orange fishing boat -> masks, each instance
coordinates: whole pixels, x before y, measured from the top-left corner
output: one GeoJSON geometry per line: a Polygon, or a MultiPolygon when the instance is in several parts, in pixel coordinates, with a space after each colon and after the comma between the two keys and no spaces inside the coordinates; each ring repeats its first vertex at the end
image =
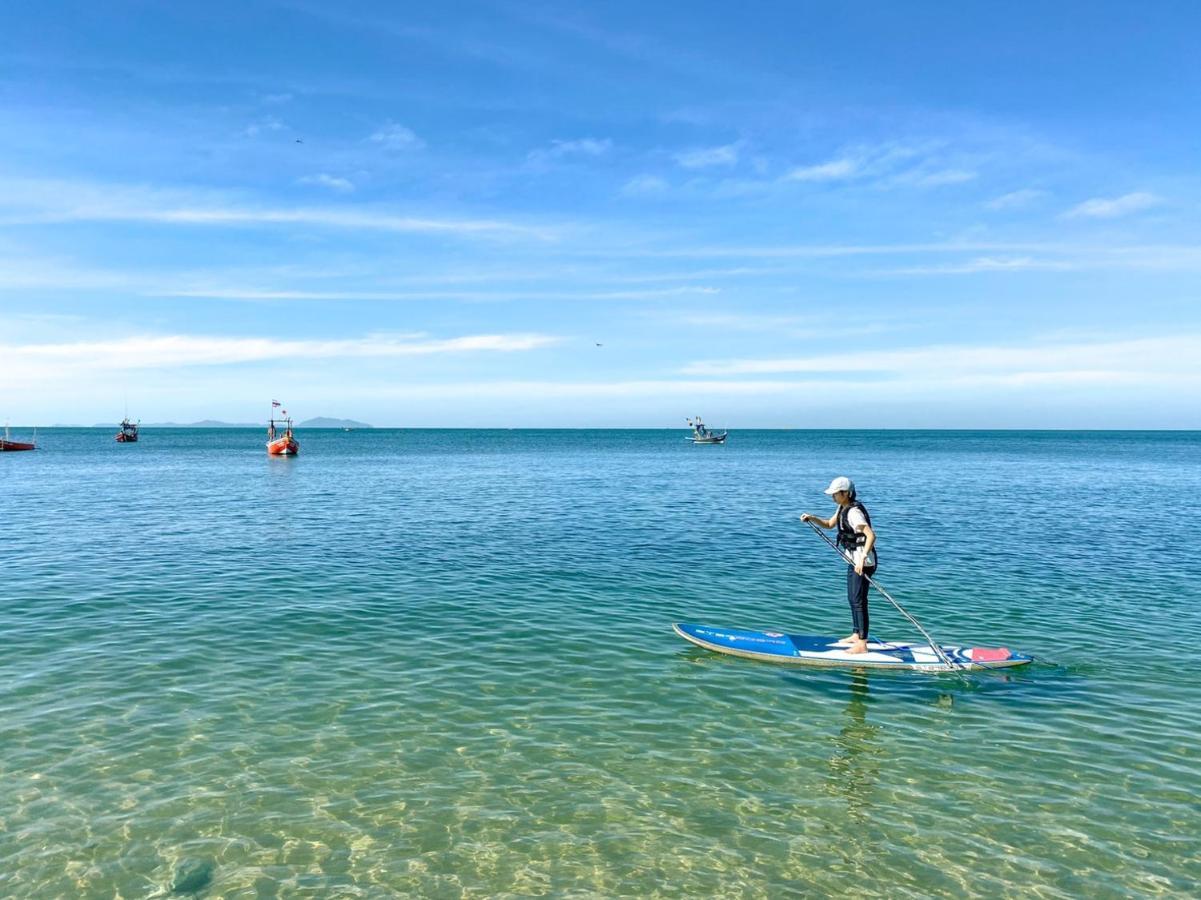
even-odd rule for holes
{"type": "Polygon", "coordinates": [[[120,425],[121,431],[115,435],[115,441],[125,443],[138,441],[138,425],[141,423],[135,423],[129,422],[127,415],[120,425]]]}
{"type": "Polygon", "coordinates": [[[21,442],[10,440],[9,427],[6,423],[4,431],[4,437],[0,439],[0,451],[30,451],[36,449],[36,429],[34,430],[34,442],[21,442]]]}
{"type": "Polygon", "coordinates": [[[280,402],[272,400],[272,412],[267,433],[268,439],[266,446],[268,455],[277,456],[296,456],[299,451],[299,444],[293,433],[293,423],[286,410],[281,410],[281,416],[278,426],[273,409],[280,407],[280,402]]]}

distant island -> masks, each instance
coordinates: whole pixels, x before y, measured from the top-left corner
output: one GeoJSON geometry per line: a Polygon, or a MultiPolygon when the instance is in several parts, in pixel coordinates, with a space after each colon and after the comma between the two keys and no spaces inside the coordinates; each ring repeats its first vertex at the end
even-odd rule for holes
{"type": "Polygon", "coordinates": [[[262,427],[260,423],[232,423],[208,419],[190,423],[163,422],[149,423],[144,423],[139,427],[148,428],[239,428],[262,427]]]}
{"type": "Polygon", "coordinates": [[[296,428],[337,428],[370,429],[374,427],[370,424],[348,419],[341,419],[325,417],[318,417],[297,423],[296,428]]]}
{"type": "MultiPolygon", "coordinates": [[[[262,423],[234,423],[207,419],[190,423],[165,422],[143,423],[140,427],[147,428],[258,428],[263,427],[262,423]]],[[[296,424],[296,428],[337,428],[370,429],[373,425],[348,419],[339,419],[324,417],[316,417],[296,424]]],[[[102,428],[113,427],[108,424],[99,424],[92,427],[102,428]]]]}

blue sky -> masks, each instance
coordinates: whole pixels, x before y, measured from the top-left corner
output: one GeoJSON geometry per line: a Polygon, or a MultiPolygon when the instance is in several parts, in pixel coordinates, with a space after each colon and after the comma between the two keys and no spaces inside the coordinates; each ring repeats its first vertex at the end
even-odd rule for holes
{"type": "Polygon", "coordinates": [[[12,3],[0,7],[0,412],[15,423],[102,422],[130,412],[146,421],[261,420],[277,396],[300,418],[329,414],[396,426],[681,425],[688,414],[731,427],[1200,427],[1201,69],[1194,56],[1201,11],[1194,3],[625,3],[390,3],[386,2],[12,3]]]}

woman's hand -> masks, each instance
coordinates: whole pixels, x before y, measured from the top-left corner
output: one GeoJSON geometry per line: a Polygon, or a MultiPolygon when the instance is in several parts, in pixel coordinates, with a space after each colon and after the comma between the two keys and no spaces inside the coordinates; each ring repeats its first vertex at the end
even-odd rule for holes
{"type": "Polygon", "coordinates": [[[811,514],[807,513],[803,513],[800,517],[800,522],[808,522],[812,518],[811,514]]]}
{"type": "Polygon", "coordinates": [[[863,575],[864,567],[866,558],[866,554],[865,556],[859,558],[856,562],[854,568],[856,575],[861,576],[863,575]]]}

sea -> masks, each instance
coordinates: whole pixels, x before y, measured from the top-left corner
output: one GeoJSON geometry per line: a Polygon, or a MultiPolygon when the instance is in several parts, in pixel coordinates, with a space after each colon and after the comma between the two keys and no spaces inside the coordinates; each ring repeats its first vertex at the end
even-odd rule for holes
{"type": "MultiPolygon", "coordinates": [[[[692,446],[683,430],[300,430],[298,458],[268,458],[262,429],[144,429],[138,444],[116,444],[113,429],[40,429],[36,453],[0,453],[0,897],[11,897],[965,897],[1197,896],[1201,882],[1201,659],[1192,638],[1201,630],[1201,432],[733,430],[726,446],[692,446]],[[681,621],[841,636],[850,632],[844,565],[797,516],[834,510],[822,490],[836,474],[853,477],[878,533],[879,581],[941,643],[1013,648],[1036,658],[1025,668],[969,675],[796,668],[713,654],[680,640],[670,626],[681,621]]],[[[920,637],[882,597],[872,594],[872,634],[892,641],[920,637]]]]}

